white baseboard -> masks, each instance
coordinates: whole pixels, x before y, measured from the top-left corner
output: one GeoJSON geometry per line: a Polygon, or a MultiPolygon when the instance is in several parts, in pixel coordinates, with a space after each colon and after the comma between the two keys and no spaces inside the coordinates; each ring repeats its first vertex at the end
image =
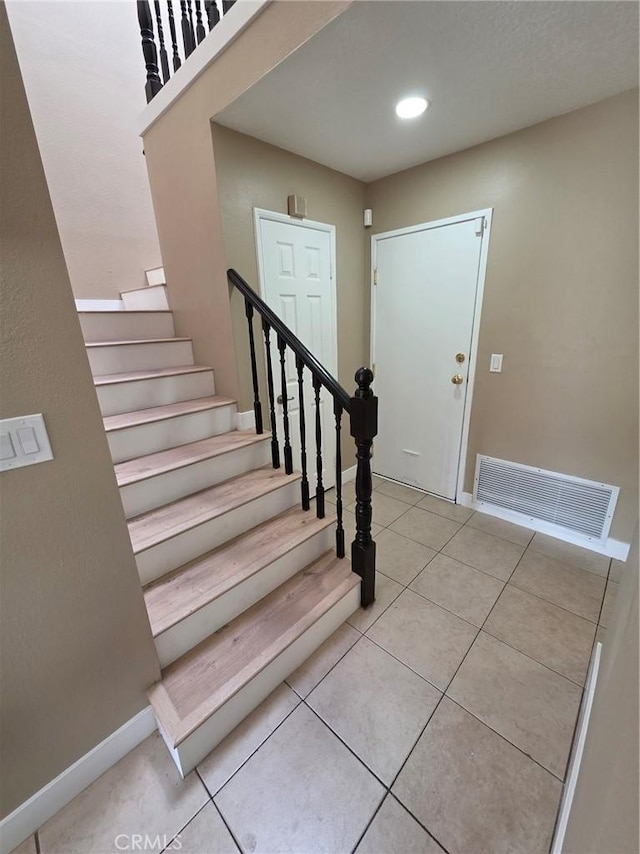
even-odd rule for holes
{"type": "Polygon", "coordinates": [[[145,274],[148,286],[166,285],[166,278],[163,266],[145,271],[145,274]]]}
{"type": "Polygon", "coordinates": [[[255,430],[255,414],[253,410],[236,413],[236,430],[242,431],[255,430]]]}
{"type": "Polygon", "coordinates": [[[587,538],[563,529],[556,525],[505,509],[476,502],[471,493],[465,492],[460,495],[460,504],[480,512],[521,525],[536,531],[592,551],[623,561],[627,559],[631,544],[608,537],[604,542],[587,538]]]}
{"type": "Polygon", "coordinates": [[[342,471],[342,482],[345,483],[355,480],[356,475],[357,471],[357,466],[355,465],[347,469],[342,471]]]}
{"type": "Polygon", "coordinates": [[[584,697],[576,730],[576,738],[566,782],[564,788],[550,854],[561,854],[567,826],[580,769],[593,702],[601,656],[602,643],[598,642],[595,647],[586,682],[584,697]]]}
{"type": "Polygon", "coordinates": [[[87,787],[156,730],[157,724],[152,709],[148,706],[118,729],[17,808],[0,822],[0,854],[8,854],[87,787]]]}
{"type": "Polygon", "coordinates": [[[124,305],[121,299],[76,299],[75,302],[77,311],[117,311],[124,310],[124,305]]]}

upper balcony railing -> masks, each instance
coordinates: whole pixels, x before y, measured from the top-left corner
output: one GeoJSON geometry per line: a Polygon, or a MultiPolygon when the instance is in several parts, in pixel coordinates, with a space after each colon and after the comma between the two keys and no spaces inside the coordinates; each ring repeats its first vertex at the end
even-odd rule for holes
{"type": "Polygon", "coordinates": [[[151,101],[179,68],[234,5],[237,0],[183,0],[175,3],[175,14],[173,0],[154,1],[152,13],[151,4],[146,0],[138,0],[137,7],[146,73],[145,91],[147,103],[151,101]]]}

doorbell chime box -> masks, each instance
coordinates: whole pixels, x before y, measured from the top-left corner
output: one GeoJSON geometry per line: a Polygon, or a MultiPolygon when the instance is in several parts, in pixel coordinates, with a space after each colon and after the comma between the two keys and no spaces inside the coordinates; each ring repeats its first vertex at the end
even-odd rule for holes
{"type": "Polygon", "coordinates": [[[288,205],[288,214],[293,217],[304,218],[307,214],[307,202],[306,198],[298,195],[289,195],[287,199],[288,205]]]}

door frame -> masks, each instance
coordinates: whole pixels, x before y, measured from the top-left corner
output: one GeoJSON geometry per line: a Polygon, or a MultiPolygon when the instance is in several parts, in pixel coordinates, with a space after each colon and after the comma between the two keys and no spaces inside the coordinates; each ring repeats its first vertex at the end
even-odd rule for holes
{"type": "Polygon", "coordinates": [[[492,221],[493,207],[442,219],[421,223],[407,227],[371,235],[371,262],[370,275],[371,309],[370,321],[371,327],[370,346],[371,364],[375,366],[376,300],[375,278],[377,258],[377,245],[380,240],[433,229],[477,219],[484,216],[485,223],[479,260],[473,316],[467,387],[465,399],[456,481],[455,500],[458,504],[464,492],[464,483],[468,448],[470,420],[476,373],[477,356],[482,308],[492,221]]]}
{"type": "Polygon", "coordinates": [[[336,226],[307,219],[302,219],[285,214],[260,208],[253,208],[254,229],[258,277],[259,294],[265,302],[264,265],[262,254],[263,250],[260,227],[261,221],[271,221],[308,228],[325,232],[329,234],[330,242],[330,257],[331,309],[333,324],[333,333],[332,352],[335,375],[338,376],[338,332],[337,297],[336,226]]]}

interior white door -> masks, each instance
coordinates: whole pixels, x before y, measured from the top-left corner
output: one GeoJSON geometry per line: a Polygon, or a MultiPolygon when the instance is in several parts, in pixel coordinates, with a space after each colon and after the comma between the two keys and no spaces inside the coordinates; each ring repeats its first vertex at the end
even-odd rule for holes
{"type": "MultiPolygon", "coordinates": [[[[307,222],[284,221],[258,216],[257,225],[261,281],[264,300],[331,374],[337,375],[337,341],[335,295],[332,267],[331,227],[307,222]]],[[[298,377],[295,358],[291,350],[287,347],[285,365],[288,410],[294,467],[300,471],[300,430],[298,377]]],[[[323,389],[320,396],[322,439],[323,478],[324,488],[335,484],[335,425],[331,396],[323,389]]],[[[312,496],[316,486],[316,416],[315,399],[310,371],[304,369],[304,407],[308,473],[312,496]]],[[[281,366],[276,334],[271,335],[271,354],[276,395],[281,395],[281,366]]],[[[279,403],[276,408],[281,455],[284,439],[283,406],[279,403]]]]}
{"type": "Polygon", "coordinates": [[[375,472],[449,499],[455,499],[467,388],[470,355],[483,235],[481,218],[436,227],[420,226],[408,233],[375,237],[374,331],[373,342],[376,393],[380,399],[379,432],[374,445],[373,468],[375,472]]]}

